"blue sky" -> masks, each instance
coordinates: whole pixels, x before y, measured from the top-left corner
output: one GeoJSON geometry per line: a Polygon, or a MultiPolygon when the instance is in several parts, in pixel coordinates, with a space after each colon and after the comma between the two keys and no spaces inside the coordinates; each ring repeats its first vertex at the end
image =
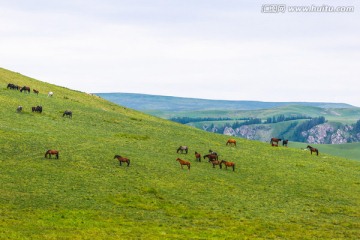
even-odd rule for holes
{"type": "Polygon", "coordinates": [[[0,66],[46,82],[86,92],[127,92],[214,99],[275,101],[297,101],[342,102],[360,106],[359,88],[360,64],[360,4],[356,1],[280,1],[287,6],[355,6],[354,12],[348,13],[302,12],[262,13],[262,5],[280,3],[266,1],[200,0],[189,1],[181,0],[166,0],[138,1],[92,0],[88,1],[76,0],[51,1],[39,0],[18,0],[6,1],[0,0],[0,66]]]}

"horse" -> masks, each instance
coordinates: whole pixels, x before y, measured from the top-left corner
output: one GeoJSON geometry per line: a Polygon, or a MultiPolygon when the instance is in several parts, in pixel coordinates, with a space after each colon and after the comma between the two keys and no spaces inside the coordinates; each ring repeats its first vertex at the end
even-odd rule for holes
{"type": "Polygon", "coordinates": [[[282,145],[286,147],[287,147],[288,143],[288,140],[283,140],[283,141],[282,145]]]}
{"type": "Polygon", "coordinates": [[[180,150],[182,154],[184,150],[187,155],[188,151],[188,147],[186,146],[181,146],[177,149],[177,153],[179,153],[180,150]]]}
{"type": "Polygon", "coordinates": [[[22,106],[18,106],[17,108],[17,112],[21,112],[23,108],[22,106]]]}
{"type": "Polygon", "coordinates": [[[195,150],[195,157],[197,161],[201,162],[201,154],[196,152],[195,150]]]}
{"type": "Polygon", "coordinates": [[[232,145],[236,146],[236,140],[234,139],[229,139],[226,144],[226,146],[229,145],[231,146],[232,145]]]}
{"type": "Polygon", "coordinates": [[[114,158],[114,159],[117,158],[119,162],[120,166],[122,166],[122,162],[126,162],[128,167],[130,164],[130,159],[123,157],[119,155],[115,155],[114,158]]]}
{"type": "Polygon", "coordinates": [[[219,168],[222,169],[222,166],[220,161],[218,160],[210,160],[212,161],[208,161],[212,163],[213,167],[214,169],[216,165],[219,165],[219,168]]]}
{"type": "Polygon", "coordinates": [[[37,107],[32,107],[32,112],[37,112],[42,113],[42,106],[35,106],[37,107]]]}
{"type": "Polygon", "coordinates": [[[271,138],[270,143],[272,146],[278,146],[278,144],[281,140],[282,142],[282,139],[276,138],[271,138]]]}
{"type": "Polygon", "coordinates": [[[48,92],[48,97],[52,97],[53,96],[53,92],[49,91],[51,92],[48,92]]]}
{"type": "Polygon", "coordinates": [[[26,93],[26,90],[29,94],[30,92],[30,87],[26,86],[23,86],[20,90],[20,92],[25,91],[26,93]]]}
{"type": "Polygon", "coordinates": [[[317,148],[311,147],[309,144],[307,147],[310,151],[312,156],[312,152],[316,152],[317,155],[319,155],[319,152],[317,148]]]}
{"type": "Polygon", "coordinates": [[[70,118],[72,118],[72,112],[71,111],[65,110],[63,114],[63,118],[65,115],[68,116],[70,118]]]}
{"type": "Polygon", "coordinates": [[[7,85],[7,89],[10,89],[8,88],[13,89],[19,90],[19,87],[17,85],[10,83],[7,85]]]}
{"type": "Polygon", "coordinates": [[[35,89],[33,89],[33,92],[38,95],[39,93],[39,91],[35,89]]]}
{"type": "Polygon", "coordinates": [[[180,164],[182,169],[183,169],[183,165],[186,165],[187,166],[189,171],[190,171],[190,169],[191,163],[189,161],[183,160],[179,158],[177,158],[176,161],[178,161],[180,164]]]}
{"type": "Polygon", "coordinates": [[[216,154],[207,154],[206,156],[205,154],[203,158],[205,158],[203,159],[208,158],[208,162],[215,160],[218,160],[218,155],[216,154]]]}
{"type": "Polygon", "coordinates": [[[223,160],[220,162],[220,165],[225,164],[225,167],[227,171],[227,167],[232,167],[234,172],[235,170],[235,163],[234,162],[230,162],[223,160]]]}
{"type": "Polygon", "coordinates": [[[45,154],[45,158],[46,158],[48,154],[48,158],[51,158],[51,155],[56,155],[56,159],[60,158],[59,157],[59,151],[55,150],[48,150],[45,154]]]}

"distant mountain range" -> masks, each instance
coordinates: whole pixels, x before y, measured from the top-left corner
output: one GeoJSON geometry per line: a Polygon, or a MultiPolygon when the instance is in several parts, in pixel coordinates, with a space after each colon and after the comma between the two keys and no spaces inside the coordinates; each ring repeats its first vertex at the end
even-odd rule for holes
{"type": "Polygon", "coordinates": [[[142,94],[130,93],[94,93],[97,95],[105,99],[123,106],[134,109],[147,112],[156,111],[170,111],[174,112],[187,111],[225,110],[251,110],[266,109],[290,105],[296,105],[326,108],[353,108],[354,106],[344,103],[311,102],[273,102],[251,101],[237,100],[239,101],[221,100],[214,100],[190,98],[177,97],[142,94]]]}
{"type": "Polygon", "coordinates": [[[344,103],[312,102],[278,102],[244,101],[213,100],[177,97],[127,93],[97,93],[96,95],[120,105],[147,113],[156,116],[192,126],[206,131],[245,138],[254,140],[267,141],[274,136],[292,141],[316,144],[335,144],[356,142],[360,142],[360,108],[344,103]]]}

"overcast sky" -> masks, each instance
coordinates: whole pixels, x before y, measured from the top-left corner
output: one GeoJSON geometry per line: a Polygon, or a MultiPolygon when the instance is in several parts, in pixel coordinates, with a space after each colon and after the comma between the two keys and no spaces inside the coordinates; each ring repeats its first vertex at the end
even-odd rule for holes
{"type": "Polygon", "coordinates": [[[214,99],[276,101],[290,101],[343,102],[360,107],[360,1],[309,1],[209,0],[64,0],[0,0],[0,66],[43,81],[85,92],[125,92],[214,99]],[[354,6],[354,12],[289,12],[288,6],[354,6]],[[263,4],[287,4],[283,13],[263,13],[271,9],[263,4]]]}

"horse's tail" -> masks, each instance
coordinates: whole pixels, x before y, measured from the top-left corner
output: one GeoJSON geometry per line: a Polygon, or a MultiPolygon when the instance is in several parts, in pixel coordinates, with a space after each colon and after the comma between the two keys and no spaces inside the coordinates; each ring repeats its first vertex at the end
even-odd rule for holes
{"type": "Polygon", "coordinates": [[[235,171],[235,164],[233,164],[233,171],[235,171]]]}
{"type": "Polygon", "coordinates": [[[128,159],[128,167],[130,164],[130,159],[128,159]]]}
{"type": "Polygon", "coordinates": [[[49,153],[50,150],[48,150],[47,152],[46,150],[45,157],[46,158],[49,153]]]}

